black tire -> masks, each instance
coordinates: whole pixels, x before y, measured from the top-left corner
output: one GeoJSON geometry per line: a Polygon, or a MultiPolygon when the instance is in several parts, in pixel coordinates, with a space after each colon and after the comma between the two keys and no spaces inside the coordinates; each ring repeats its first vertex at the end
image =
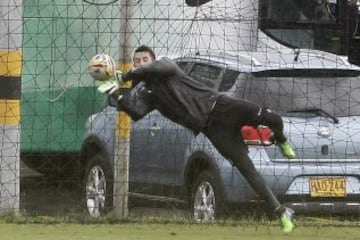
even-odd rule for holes
{"type": "Polygon", "coordinates": [[[216,178],[212,172],[208,170],[202,172],[196,179],[192,187],[191,204],[191,209],[193,218],[197,222],[207,222],[217,220],[222,217],[225,211],[225,205],[223,196],[223,192],[219,184],[216,180],[216,178]]]}
{"type": "Polygon", "coordinates": [[[86,215],[92,218],[100,218],[104,216],[112,208],[113,204],[113,173],[109,164],[105,157],[100,155],[96,155],[87,162],[84,174],[83,183],[82,182],[83,190],[84,202],[83,204],[86,215]]]}

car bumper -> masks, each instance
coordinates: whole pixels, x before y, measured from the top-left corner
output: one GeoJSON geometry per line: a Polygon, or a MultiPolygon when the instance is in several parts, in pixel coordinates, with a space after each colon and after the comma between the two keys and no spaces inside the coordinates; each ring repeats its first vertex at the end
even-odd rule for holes
{"type": "Polygon", "coordinates": [[[324,214],[359,214],[360,212],[360,202],[344,202],[340,201],[334,202],[320,201],[316,201],[318,202],[286,202],[282,205],[292,208],[296,213],[310,214],[314,213],[319,214],[319,213],[324,214]]]}

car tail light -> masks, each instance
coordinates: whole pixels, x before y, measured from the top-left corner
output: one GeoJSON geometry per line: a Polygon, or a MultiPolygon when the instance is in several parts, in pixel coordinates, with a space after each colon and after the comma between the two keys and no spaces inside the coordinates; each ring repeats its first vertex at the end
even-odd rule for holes
{"type": "Polygon", "coordinates": [[[267,146],[273,144],[272,135],[272,131],[270,128],[261,125],[256,128],[246,125],[241,128],[241,133],[244,140],[247,145],[263,145],[267,146]]]}

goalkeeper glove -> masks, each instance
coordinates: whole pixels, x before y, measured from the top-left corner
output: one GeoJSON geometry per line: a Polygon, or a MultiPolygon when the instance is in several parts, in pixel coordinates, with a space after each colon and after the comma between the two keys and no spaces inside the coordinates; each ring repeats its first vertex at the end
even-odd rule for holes
{"type": "Polygon", "coordinates": [[[97,89],[98,91],[102,93],[107,94],[110,96],[114,97],[117,101],[120,101],[123,97],[123,96],[120,92],[119,83],[115,80],[110,80],[112,81],[107,81],[100,85],[97,89]]]}
{"type": "Polygon", "coordinates": [[[121,94],[119,89],[122,82],[122,72],[120,71],[116,71],[115,76],[110,80],[106,81],[97,88],[98,91],[102,93],[107,94],[113,97],[118,101],[120,101],[123,97],[123,95],[121,94]]]}
{"type": "Polygon", "coordinates": [[[123,75],[122,71],[119,71],[119,70],[115,72],[115,77],[119,84],[121,84],[123,82],[122,77],[122,73],[123,75]]]}

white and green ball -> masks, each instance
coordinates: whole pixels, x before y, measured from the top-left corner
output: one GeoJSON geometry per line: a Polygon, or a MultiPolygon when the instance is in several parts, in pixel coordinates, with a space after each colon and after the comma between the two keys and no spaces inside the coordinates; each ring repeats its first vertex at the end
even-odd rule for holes
{"type": "Polygon", "coordinates": [[[88,71],[92,78],[97,81],[106,81],[113,77],[114,77],[116,69],[115,62],[112,57],[106,54],[98,54],[96,55],[90,59],[89,64],[88,71]]]}

